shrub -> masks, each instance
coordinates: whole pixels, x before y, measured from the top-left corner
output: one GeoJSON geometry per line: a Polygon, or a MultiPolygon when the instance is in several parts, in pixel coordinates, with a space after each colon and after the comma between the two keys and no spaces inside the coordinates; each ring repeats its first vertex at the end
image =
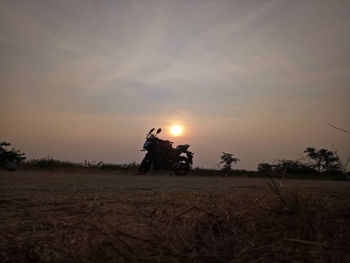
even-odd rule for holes
{"type": "Polygon", "coordinates": [[[36,169],[49,169],[67,168],[78,167],[82,167],[82,165],[75,163],[64,161],[54,159],[51,157],[44,157],[46,158],[36,159],[32,159],[26,162],[25,165],[25,166],[36,169]]]}
{"type": "Polygon", "coordinates": [[[4,141],[0,143],[0,167],[4,169],[11,170],[15,170],[20,163],[21,162],[26,159],[25,154],[26,153],[22,153],[14,148],[10,150],[5,149],[12,144],[9,143],[4,141]]]}

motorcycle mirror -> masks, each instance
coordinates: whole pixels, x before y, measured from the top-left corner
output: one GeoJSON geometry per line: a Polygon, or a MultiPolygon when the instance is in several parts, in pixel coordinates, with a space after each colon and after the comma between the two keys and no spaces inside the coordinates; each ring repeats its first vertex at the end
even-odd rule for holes
{"type": "Polygon", "coordinates": [[[159,134],[161,132],[161,128],[159,128],[156,133],[157,134],[159,134]]]}
{"type": "Polygon", "coordinates": [[[148,134],[151,134],[155,129],[156,128],[152,128],[149,132],[148,134]]]}

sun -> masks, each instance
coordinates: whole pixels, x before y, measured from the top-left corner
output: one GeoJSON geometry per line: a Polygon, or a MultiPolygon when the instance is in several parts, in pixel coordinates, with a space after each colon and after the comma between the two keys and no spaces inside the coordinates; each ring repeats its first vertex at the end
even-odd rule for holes
{"type": "Polygon", "coordinates": [[[177,125],[173,126],[171,126],[170,129],[171,134],[175,136],[178,136],[182,134],[182,127],[177,125]]]}

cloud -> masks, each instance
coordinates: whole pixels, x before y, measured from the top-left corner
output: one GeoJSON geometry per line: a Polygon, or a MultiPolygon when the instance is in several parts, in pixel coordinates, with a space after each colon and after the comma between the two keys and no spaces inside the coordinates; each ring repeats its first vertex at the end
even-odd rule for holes
{"type": "MultiPolygon", "coordinates": [[[[124,132],[128,125],[142,129],[155,123],[167,125],[172,121],[185,120],[187,126],[198,133],[209,146],[219,133],[222,146],[233,134],[246,142],[262,129],[265,140],[270,141],[283,134],[292,141],[294,135],[277,126],[283,126],[300,135],[295,127],[309,128],[308,136],[319,131],[307,124],[323,123],[327,120],[341,124],[350,122],[349,112],[350,54],[349,12],[350,4],[344,1],[310,3],[290,1],[73,1],[3,1],[0,11],[0,85],[1,89],[0,106],[2,119],[10,123],[10,116],[20,116],[22,112],[51,132],[43,123],[48,123],[51,116],[59,116],[59,122],[62,126],[65,119],[74,116],[74,121],[97,115],[91,121],[97,123],[98,118],[108,118],[103,127],[112,120],[120,124],[124,132]],[[245,131],[235,129],[238,125],[254,131],[249,137],[245,131]],[[211,129],[214,123],[218,124],[218,129],[211,129]]],[[[213,157],[209,154],[201,154],[205,160],[213,157]]],[[[236,147],[244,149],[243,145],[231,145],[236,147]]],[[[70,130],[66,133],[76,134],[70,130]]]]}

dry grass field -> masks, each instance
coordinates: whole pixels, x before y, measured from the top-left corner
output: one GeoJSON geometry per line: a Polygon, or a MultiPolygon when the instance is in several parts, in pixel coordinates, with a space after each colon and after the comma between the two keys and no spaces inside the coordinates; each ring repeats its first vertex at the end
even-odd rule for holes
{"type": "Polygon", "coordinates": [[[1,172],[0,173],[0,262],[7,262],[350,262],[350,182],[329,181],[287,180],[282,182],[265,179],[242,178],[180,177],[165,175],[141,176],[105,174],[84,174],[41,172],[1,172]]]}

